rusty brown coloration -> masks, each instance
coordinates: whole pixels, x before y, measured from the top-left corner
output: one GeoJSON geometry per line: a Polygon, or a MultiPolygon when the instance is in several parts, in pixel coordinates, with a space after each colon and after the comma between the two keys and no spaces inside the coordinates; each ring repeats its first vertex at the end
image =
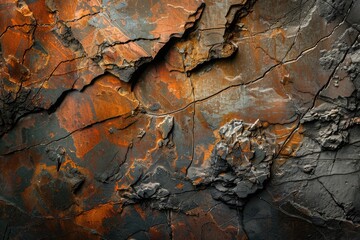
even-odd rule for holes
{"type": "Polygon", "coordinates": [[[3,239],[309,239],[360,239],[360,161],[360,35],[359,2],[352,0],[268,0],[264,1],[248,0],[217,1],[213,0],[90,0],[1,0],[0,5],[0,230],[3,239]]]}

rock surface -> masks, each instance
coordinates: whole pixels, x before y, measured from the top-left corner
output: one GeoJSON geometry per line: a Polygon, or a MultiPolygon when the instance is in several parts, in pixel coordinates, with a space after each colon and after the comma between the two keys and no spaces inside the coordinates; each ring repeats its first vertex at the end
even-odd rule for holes
{"type": "Polygon", "coordinates": [[[225,1],[203,0],[128,0],[124,1],[46,0],[2,0],[0,4],[0,230],[3,239],[284,239],[360,239],[360,34],[359,1],[353,0],[233,0],[225,1]]]}

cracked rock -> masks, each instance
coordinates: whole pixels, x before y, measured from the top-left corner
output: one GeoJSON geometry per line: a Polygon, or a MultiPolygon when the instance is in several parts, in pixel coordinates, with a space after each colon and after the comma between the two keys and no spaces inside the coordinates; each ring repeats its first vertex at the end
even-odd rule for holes
{"type": "Polygon", "coordinates": [[[226,0],[105,0],[101,1],[73,0],[1,0],[0,8],[0,234],[3,239],[169,239],[173,240],[218,239],[267,239],[271,240],[294,239],[360,239],[359,181],[360,177],[360,35],[359,0],[226,0]]]}
{"type": "Polygon", "coordinates": [[[324,149],[328,149],[333,150],[337,149],[341,146],[349,142],[349,134],[348,129],[353,126],[357,124],[357,118],[350,118],[346,117],[351,111],[339,107],[331,108],[334,107],[330,104],[325,103],[310,111],[303,117],[302,122],[305,128],[304,133],[307,137],[308,136],[313,139],[321,145],[324,149]]]}
{"type": "Polygon", "coordinates": [[[166,116],[164,120],[157,125],[158,128],[160,133],[161,133],[162,139],[164,139],[168,138],[168,136],[172,129],[174,124],[174,118],[171,116],[166,116]]]}
{"type": "Polygon", "coordinates": [[[276,146],[270,134],[263,129],[259,120],[252,124],[248,124],[238,120],[233,120],[226,124],[219,129],[219,133],[221,140],[217,142],[212,152],[210,160],[210,165],[205,169],[195,169],[189,172],[188,177],[194,181],[198,178],[202,179],[201,184],[210,184],[216,188],[213,197],[232,205],[242,206],[247,197],[263,187],[264,182],[270,177],[270,167],[275,151],[276,146]]]}

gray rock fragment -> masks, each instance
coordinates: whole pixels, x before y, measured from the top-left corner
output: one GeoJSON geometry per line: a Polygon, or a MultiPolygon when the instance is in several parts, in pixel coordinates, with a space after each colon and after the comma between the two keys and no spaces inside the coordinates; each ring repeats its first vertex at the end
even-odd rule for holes
{"type": "Polygon", "coordinates": [[[57,171],[59,171],[61,164],[65,161],[66,151],[64,147],[60,146],[59,145],[56,149],[48,148],[47,147],[46,151],[48,155],[50,160],[56,162],[57,166],[57,171]]]}
{"type": "Polygon", "coordinates": [[[348,109],[333,105],[329,103],[324,103],[311,110],[303,117],[302,122],[305,128],[304,135],[316,141],[323,149],[327,149],[332,150],[338,149],[345,144],[349,142],[349,134],[348,129],[353,126],[358,124],[358,117],[349,117],[350,114],[352,114],[352,108],[348,109]]]}
{"type": "Polygon", "coordinates": [[[259,120],[252,124],[248,124],[238,120],[233,120],[226,124],[219,129],[219,134],[221,139],[215,146],[212,153],[209,166],[204,169],[191,168],[188,173],[189,178],[194,181],[199,178],[203,179],[202,184],[209,184],[215,187],[212,196],[216,199],[226,202],[227,204],[240,206],[244,204],[245,198],[263,187],[263,183],[270,177],[270,167],[275,151],[276,145],[273,138],[269,137],[270,133],[265,130],[259,120]]]}
{"type": "Polygon", "coordinates": [[[137,191],[137,195],[142,198],[149,198],[153,196],[158,189],[159,189],[160,185],[159,183],[155,183],[149,182],[151,183],[143,183],[138,186],[135,188],[137,191]]]}
{"type": "Polygon", "coordinates": [[[139,134],[138,132],[137,138],[141,138],[140,139],[146,134],[146,131],[142,128],[140,129],[139,130],[139,134]]]}
{"type": "Polygon", "coordinates": [[[157,125],[157,127],[160,132],[163,139],[166,139],[171,131],[173,127],[174,123],[174,121],[173,116],[166,116],[164,120],[157,125]]]}

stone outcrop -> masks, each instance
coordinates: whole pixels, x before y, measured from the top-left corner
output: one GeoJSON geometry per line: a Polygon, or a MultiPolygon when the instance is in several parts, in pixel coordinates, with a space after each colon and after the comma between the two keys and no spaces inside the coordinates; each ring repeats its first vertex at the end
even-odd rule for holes
{"type": "Polygon", "coordinates": [[[360,239],[360,19],[360,2],[353,0],[231,0],[225,1],[203,0],[113,0],[2,0],[0,5],[0,231],[3,239],[281,239],[360,239]]]}

